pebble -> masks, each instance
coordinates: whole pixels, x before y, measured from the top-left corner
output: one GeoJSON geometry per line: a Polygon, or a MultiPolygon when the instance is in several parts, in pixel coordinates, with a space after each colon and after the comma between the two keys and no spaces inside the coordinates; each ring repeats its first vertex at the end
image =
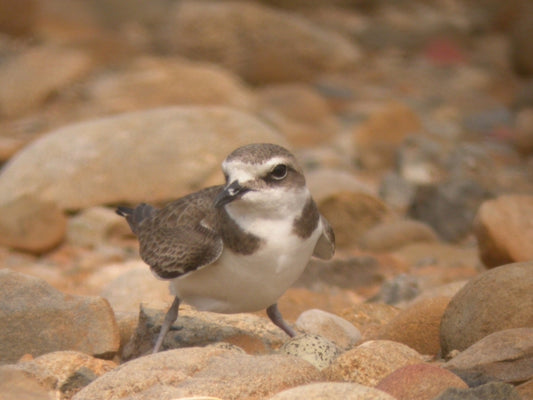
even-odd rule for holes
{"type": "Polygon", "coordinates": [[[15,362],[25,354],[36,356],[59,350],[74,350],[103,358],[112,358],[119,349],[119,333],[113,312],[107,301],[98,297],[66,295],[40,279],[3,269],[0,273],[0,358],[3,363],[15,362]]]}
{"type": "Polygon", "coordinates": [[[324,371],[330,381],[336,381],[353,382],[368,386],[374,386],[387,375],[397,369],[407,365],[419,363],[423,361],[422,356],[414,350],[403,344],[386,340],[373,340],[364,343],[342,354],[327,368],[324,371]]]}
{"type": "Polygon", "coordinates": [[[398,400],[432,400],[447,389],[451,387],[465,389],[469,386],[456,375],[441,367],[435,365],[423,363],[401,367],[385,377],[376,385],[376,388],[388,393],[398,400]]]}
{"type": "Polygon", "coordinates": [[[332,342],[322,336],[310,334],[305,334],[293,337],[282,345],[279,351],[282,354],[299,357],[307,361],[321,371],[333,363],[336,358],[341,354],[341,350],[332,342]]]}
{"type": "Polygon", "coordinates": [[[361,333],[355,326],[346,320],[332,313],[317,309],[311,309],[302,313],[298,318],[295,323],[296,328],[310,334],[319,335],[331,341],[341,348],[346,350],[361,342],[361,333]]]}
{"type": "Polygon", "coordinates": [[[482,203],[477,213],[474,226],[474,230],[478,243],[480,258],[487,267],[491,268],[514,262],[527,261],[533,259],[533,229],[529,222],[533,217],[533,196],[523,195],[504,195],[482,203]]]}
{"type": "Polygon", "coordinates": [[[532,262],[523,262],[504,265],[484,272],[472,279],[453,297],[443,315],[440,330],[440,339],[443,356],[454,350],[462,351],[491,333],[507,329],[533,326],[533,315],[529,312],[533,307],[533,293],[531,289],[533,283],[532,262]]]}

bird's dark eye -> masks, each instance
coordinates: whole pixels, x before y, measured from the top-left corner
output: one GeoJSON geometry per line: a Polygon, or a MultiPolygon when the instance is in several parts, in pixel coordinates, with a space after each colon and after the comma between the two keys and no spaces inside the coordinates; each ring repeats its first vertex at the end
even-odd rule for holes
{"type": "Polygon", "coordinates": [[[285,178],[287,176],[287,172],[288,170],[286,165],[282,164],[277,164],[271,172],[270,174],[273,178],[277,180],[281,180],[285,178]]]}

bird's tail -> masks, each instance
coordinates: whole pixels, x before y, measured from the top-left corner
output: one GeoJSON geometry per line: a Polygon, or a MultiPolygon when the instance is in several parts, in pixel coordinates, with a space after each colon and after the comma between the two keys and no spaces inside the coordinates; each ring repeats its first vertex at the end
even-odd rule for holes
{"type": "Polygon", "coordinates": [[[137,230],[140,223],[147,218],[151,217],[155,211],[155,208],[147,204],[143,203],[134,208],[125,207],[121,206],[117,207],[116,212],[119,215],[125,217],[133,233],[137,234],[137,230]]]}

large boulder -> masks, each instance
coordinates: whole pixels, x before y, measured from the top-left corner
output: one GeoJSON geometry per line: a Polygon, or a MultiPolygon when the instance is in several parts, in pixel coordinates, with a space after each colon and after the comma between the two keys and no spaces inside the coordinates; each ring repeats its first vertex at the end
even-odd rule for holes
{"type": "MultiPolygon", "coordinates": [[[[32,143],[18,153],[5,165],[0,176],[0,216],[23,198],[30,198],[34,204],[51,203],[63,210],[74,210],[102,204],[149,202],[168,200],[198,189],[216,176],[221,183],[220,162],[236,147],[253,142],[272,142],[286,146],[286,141],[276,132],[250,115],[224,107],[173,107],[140,112],[134,112],[70,125],[47,134],[32,143]]],[[[9,224],[0,236],[10,238],[18,234],[12,231],[23,224],[27,232],[42,229],[43,225],[64,235],[64,220],[57,218],[52,222],[61,226],[52,229],[50,218],[46,213],[35,213],[30,204],[17,220],[11,213],[9,224]],[[31,219],[22,219],[31,214],[31,219]]],[[[18,244],[20,248],[35,246],[18,244]]],[[[38,247],[51,246],[47,243],[38,247]]],[[[31,234],[28,239],[35,240],[31,234]]]]}
{"type": "Polygon", "coordinates": [[[533,315],[531,311],[533,307],[533,261],[506,265],[489,270],[472,279],[453,297],[443,315],[440,328],[440,339],[443,356],[447,354],[452,350],[464,350],[487,335],[500,330],[527,327],[533,327],[533,315]]]}

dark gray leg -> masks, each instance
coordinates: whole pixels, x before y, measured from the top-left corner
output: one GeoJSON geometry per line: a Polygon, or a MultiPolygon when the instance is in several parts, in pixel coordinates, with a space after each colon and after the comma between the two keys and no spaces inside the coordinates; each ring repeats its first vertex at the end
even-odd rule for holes
{"type": "Polygon", "coordinates": [[[180,303],[180,299],[176,296],[171,306],[168,310],[165,316],[162,326],[152,353],[154,354],[159,351],[165,337],[174,322],[177,320],[179,307],[180,303]]]}
{"type": "Polygon", "coordinates": [[[285,332],[291,337],[296,336],[296,332],[289,326],[283,318],[277,306],[277,304],[273,304],[266,309],[267,314],[271,321],[285,332]]]}

